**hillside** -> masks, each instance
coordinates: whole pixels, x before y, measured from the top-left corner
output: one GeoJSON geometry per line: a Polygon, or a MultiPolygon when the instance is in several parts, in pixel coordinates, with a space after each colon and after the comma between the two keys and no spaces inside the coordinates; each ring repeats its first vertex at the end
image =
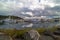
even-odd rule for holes
{"type": "Polygon", "coordinates": [[[15,16],[6,16],[0,15],[0,20],[5,19],[10,17],[12,19],[23,19],[23,18],[15,16]]]}

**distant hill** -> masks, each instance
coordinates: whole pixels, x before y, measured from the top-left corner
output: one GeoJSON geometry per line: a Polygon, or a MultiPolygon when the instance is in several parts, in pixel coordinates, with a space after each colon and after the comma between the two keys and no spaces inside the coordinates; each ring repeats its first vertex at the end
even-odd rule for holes
{"type": "Polygon", "coordinates": [[[5,19],[10,17],[12,19],[23,19],[23,18],[16,16],[9,16],[11,15],[6,16],[0,15],[0,20],[5,19]]]}

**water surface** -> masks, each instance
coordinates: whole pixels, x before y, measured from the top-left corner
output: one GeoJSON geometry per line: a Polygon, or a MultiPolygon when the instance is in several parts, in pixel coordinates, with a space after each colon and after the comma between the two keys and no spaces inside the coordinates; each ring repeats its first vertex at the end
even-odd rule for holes
{"type": "Polygon", "coordinates": [[[60,22],[47,22],[41,23],[43,22],[34,23],[22,22],[18,23],[5,23],[2,25],[0,25],[0,29],[15,29],[13,28],[18,29],[20,29],[29,27],[36,28],[46,28],[55,26],[60,25],[60,22]]]}

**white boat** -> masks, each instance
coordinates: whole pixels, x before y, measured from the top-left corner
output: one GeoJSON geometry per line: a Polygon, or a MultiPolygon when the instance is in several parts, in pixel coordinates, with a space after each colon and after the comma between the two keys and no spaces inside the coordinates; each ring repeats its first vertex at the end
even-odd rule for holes
{"type": "Polygon", "coordinates": [[[25,28],[28,27],[26,28],[31,27],[33,26],[33,25],[31,22],[30,24],[26,24],[21,27],[25,28]]]}
{"type": "Polygon", "coordinates": [[[11,19],[10,15],[9,18],[8,18],[4,20],[5,22],[6,23],[10,23],[8,24],[12,23],[10,24],[15,23],[16,23],[16,20],[11,19]]]}

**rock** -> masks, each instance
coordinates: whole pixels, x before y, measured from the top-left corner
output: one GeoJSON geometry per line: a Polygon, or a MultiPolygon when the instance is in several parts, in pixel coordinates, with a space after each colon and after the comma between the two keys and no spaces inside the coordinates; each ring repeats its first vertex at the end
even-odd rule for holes
{"type": "Polygon", "coordinates": [[[60,30],[60,27],[58,27],[57,30],[60,30]]]}
{"type": "Polygon", "coordinates": [[[27,32],[24,34],[24,40],[40,40],[40,36],[41,37],[39,33],[35,30],[31,30],[27,32]]]}
{"type": "Polygon", "coordinates": [[[49,36],[53,34],[50,30],[46,30],[44,33],[44,35],[49,36]]]}
{"type": "Polygon", "coordinates": [[[0,40],[12,40],[12,38],[8,35],[4,33],[0,32],[0,40]]]}
{"type": "Polygon", "coordinates": [[[56,35],[60,35],[60,31],[55,31],[54,34],[56,35]]]}
{"type": "Polygon", "coordinates": [[[45,31],[44,35],[52,37],[54,40],[58,40],[59,38],[52,32],[48,30],[46,31],[45,31]]]}
{"type": "Polygon", "coordinates": [[[44,35],[41,35],[41,39],[44,40],[54,40],[52,37],[44,35]]]}
{"type": "Polygon", "coordinates": [[[55,32],[52,32],[56,35],[60,35],[60,27],[58,28],[57,29],[55,32]]]}
{"type": "Polygon", "coordinates": [[[23,40],[22,36],[20,35],[15,34],[12,36],[13,40],[23,40]]]}

